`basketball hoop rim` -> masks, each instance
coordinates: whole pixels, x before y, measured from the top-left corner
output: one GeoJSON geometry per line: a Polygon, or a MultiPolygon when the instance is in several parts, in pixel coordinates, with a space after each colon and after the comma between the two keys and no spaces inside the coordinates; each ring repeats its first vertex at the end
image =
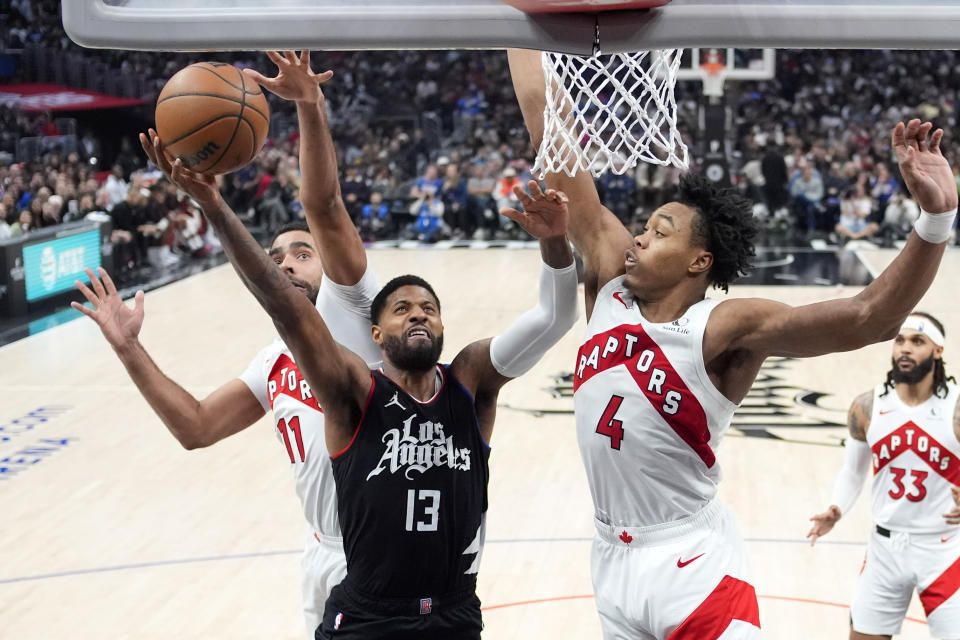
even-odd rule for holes
{"type": "Polygon", "coordinates": [[[719,63],[706,63],[700,65],[700,69],[706,71],[708,75],[712,76],[716,76],[727,69],[727,65],[719,63]]]}

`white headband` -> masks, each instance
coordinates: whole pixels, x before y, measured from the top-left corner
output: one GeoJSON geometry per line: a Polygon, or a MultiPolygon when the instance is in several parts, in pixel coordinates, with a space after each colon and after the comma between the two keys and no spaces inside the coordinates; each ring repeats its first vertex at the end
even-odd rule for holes
{"type": "Polygon", "coordinates": [[[944,346],[944,336],[938,329],[933,322],[923,316],[911,315],[904,322],[901,326],[901,329],[910,329],[919,333],[925,334],[935,345],[940,347],[944,346]]]}

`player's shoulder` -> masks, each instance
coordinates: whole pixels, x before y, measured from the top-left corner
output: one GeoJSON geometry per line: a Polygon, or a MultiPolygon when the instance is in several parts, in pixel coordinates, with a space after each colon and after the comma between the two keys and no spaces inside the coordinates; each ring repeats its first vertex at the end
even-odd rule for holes
{"type": "Polygon", "coordinates": [[[862,393],[855,397],[851,404],[848,414],[848,428],[853,438],[861,440],[866,440],[866,433],[870,426],[873,410],[874,400],[876,393],[876,388],[862,393]]]}
{"type": "Polygon", "coordinates": [[[285,355],[292,359],[292,354],[282,340],[278,338],[277,339],[261,348],[254,357],[254,362],[258,362],[264,367],[272,366],[281,356],[285,355]]]}
{"type": "Polygon", "coordinates": [[[867,412],[868,416],[872,410],[875,398],[877,394],[877,388],[872,388],[859,394],[851,401],[851,410],[858,408],[867,412]]]}

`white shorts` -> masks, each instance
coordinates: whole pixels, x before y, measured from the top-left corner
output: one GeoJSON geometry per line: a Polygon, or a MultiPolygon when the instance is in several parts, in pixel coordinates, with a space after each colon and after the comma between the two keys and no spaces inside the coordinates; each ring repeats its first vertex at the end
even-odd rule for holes
{"type": "Polygon", "coordinates": [[[760,637],[758,606],[754,588],[749,582],[744,543],[730,511],[717,501],[713,501],[696,514],[675,522],[644,528],[615,528],[597,521],[597,532],[592,551],[592,574],[597,606],[605,640],[753,640],[760,637]]]}
{"type": "Polygon", "coordinates": [[[340,583],[346,574],[346,560],[341,538],[324,537],[309,531],[301,560],[302,580],[302,604],[308,637],[313,640],[315,630],[321,623],[326,601],[333,587],[340,583]]]}
{"type": "Polygon", "coordinates": [[[889,537],[879,534],[875,529],[871,535],[851,611],[852,629],[863,634],[882,635],[898,635],[914,590],[918,593],[926,615],[931,636],[953,640],[960,638],[960,532],[943,538],[938,534],[914,534],[891,532],[889,537]]]}

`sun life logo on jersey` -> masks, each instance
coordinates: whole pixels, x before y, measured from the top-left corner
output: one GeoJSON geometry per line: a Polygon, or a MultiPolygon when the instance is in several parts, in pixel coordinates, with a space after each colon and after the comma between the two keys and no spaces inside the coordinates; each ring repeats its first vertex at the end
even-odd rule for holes
{"type": "Polygon", "coordinates": [[[441,423],[429,421],[413,424],[418,414],[411,414],[399,427],[387,430],[382,437],[382,441],[385,445],[384,453],[376,466],[367,476],[367,480],[386,471],[393,474],[405,468],[404,475],[410,481],[412,473],[423,473],[434,467],[443,467],[463,471],[469,471],[471,467],[471,449],[454,447],[453,436],[445,436],[444,427],[441,423]]]}
{"type": "Polygon", "coordinates": [[[681,317],[668,324],[661,325],[662,329],[684,335],[690,335],[690,330],[684,327],[689,323],[689,319],[685,317],[681,317]]]}

